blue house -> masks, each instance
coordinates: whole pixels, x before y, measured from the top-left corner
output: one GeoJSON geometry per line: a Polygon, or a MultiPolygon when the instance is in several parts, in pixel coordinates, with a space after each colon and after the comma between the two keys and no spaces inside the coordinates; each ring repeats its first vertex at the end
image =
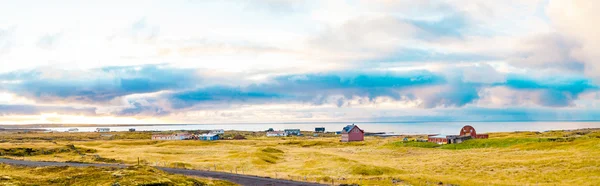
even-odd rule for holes
{"type": "Polygon", "coordinates": [[[216,134],[208,133],[210,134],[203,134],[199,136],[199,140],[210,141],[219,140],[219,136],[216,134]]]}

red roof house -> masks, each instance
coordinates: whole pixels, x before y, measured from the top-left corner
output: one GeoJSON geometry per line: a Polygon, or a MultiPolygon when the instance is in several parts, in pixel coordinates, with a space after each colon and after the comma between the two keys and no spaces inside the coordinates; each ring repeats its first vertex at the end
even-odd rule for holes
{"type": "Polygon", "coordinates": [[[342,135],[341,142],[359,141],[363,141],[364,139],[364,131],[357,126],[353,124],[351,125],[347,125],[347,126],[343,128],[341,135],[342,135]]]}

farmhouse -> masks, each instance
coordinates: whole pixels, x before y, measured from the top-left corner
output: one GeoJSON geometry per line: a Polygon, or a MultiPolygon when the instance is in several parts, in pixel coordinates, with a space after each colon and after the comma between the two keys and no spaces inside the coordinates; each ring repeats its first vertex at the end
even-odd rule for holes
{"type": "Polygon", "coordinates": [[[288,134],[283,131],[268,131],[266,134],[266,136],[271,137],[283,137],[288,136],[286,135],[288,134]]]}
{"type": "Polygon", "coordinates": [[[461,130],[459,134],[460,135],[429,135],[428,138],[428,142],[431,142],[439,144],[450,144],[461,143],[464,141],[471,139],[485,139],[489,137],[488,134],[476,134],[476,133],[475,129],[471,126],[469,125],[465,125],[461,130]]]}
{"type": "Polygon", "coordinates": [[[315,133],[324,133],[325,132],[325,128],[323,127],[316,127],[315,129],[315,133]]]}
{"type": "Polygon", "coordinates": [[[110,132],[110,128],[96,128],[95,132],[110,132]]]}
{"type": "Polygon", "coordinates": [[[218,134],[209,133],[207,134],[203,134],[198,136],[199,141],[200,140],[207,141],[211,141],[218,140],[219,138],[218,134]]]}
{"type": "Polygon", "coordinates": [[[341,142],[361,141],[365,140],[364,139],[364,131],[357,126],[353,124],[352,125],[348,125],[345,127],[343,129],[341,133],[341,142]]]}
{"type": "Polygon", "coordinates": [[[152,135],[152,140],[184,140],[193,138],[193,135],[186,133],[178,133],[176,134],[171,134],[163,135],[159,134],[155,135],[152,135]]]}
{"type": "Polygon", "coordinates": [[[287,133],[285,134],[289,136],[290,135],[299,135],[297,136],[301,135],[300,129],[285,129],[284,132],[287,133]]]}

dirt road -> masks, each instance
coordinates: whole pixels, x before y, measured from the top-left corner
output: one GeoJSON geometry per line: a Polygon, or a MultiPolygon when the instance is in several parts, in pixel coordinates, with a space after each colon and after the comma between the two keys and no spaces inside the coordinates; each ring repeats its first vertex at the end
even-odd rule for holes
{"type": "MultiPolygon", "coordinates": [[[[197,170],[180,169],[161,167],[156,167],[156,168],[170,173],[188,175],[192,176],[207,177],[217,179],[226,180],[237,183],[241,185],[250,186],[322,186],[323,184],[310,183],[293,181],[260,177],[254,176],[235,174],[228,173],[222,172],[217,172],[197,170]]],[[[77,163],[51,162],[26,161],[20,160],[4,159],[0,158],[0,163],[13,164],[11,165],[31,166],[35,167],[46,166],[62,166],[85,167],[89,166],[102,167],[112,166],[115,167],[127,167],[127,165],[111,164],[99,164],[77,163]]]]}

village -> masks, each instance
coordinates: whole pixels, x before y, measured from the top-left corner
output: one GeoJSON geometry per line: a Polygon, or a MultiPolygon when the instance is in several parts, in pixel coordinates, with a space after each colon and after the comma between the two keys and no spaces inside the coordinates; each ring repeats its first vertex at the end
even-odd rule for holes
{"type": "MultiPolygon", "coordinates": [[[[242,140],[247,138],[241,134],[225,137],[225,130],[221,129],[217,129],[215,130],[211,130],[205,133],[197,134],[192,134],[184,131],[176,133],[164,134],[153,134],[150,140],[200,140],[204,141],[227,140],[242,140]]],[[[315,127],[311,137],[319,137],[319,134],[327,134],[335,135],[340,137],[340,142],[349,142],[364,141],[364,136],[366,135],[383,137],[402,136],[400,135],[392,134],[381,132],[376,132],[370,133],[366,132],[357,125],[352,124],[343,127],[341,131],[327,132],[324,127],[315,127]]],[[[425,139],[420,137],[412,140],[419,142],[426,142],[440,144],[457,144],[472,139],[485,139],[489,138],[489,134],[478,134],[475,129],[475,128],[469,125],[462,127],[457,135],[427,134],[427,139],[425,139]]],[[[264,131],[266,137],[280,137],[305,136],[300,129],[294,129],[274,130],[272,127],[264,131]]],[[[103,133],[110,132],[110,128],[97,128],[95,132],[103,133]]],[[[76,128],[68,129],[68,132],[78,132],[76,128]]],[[[136,132],[135,128],[130,128],[129,132],[136,132]]],[[[409,137],[404,137],[403,141],[409,141],[409,137]]]]}

